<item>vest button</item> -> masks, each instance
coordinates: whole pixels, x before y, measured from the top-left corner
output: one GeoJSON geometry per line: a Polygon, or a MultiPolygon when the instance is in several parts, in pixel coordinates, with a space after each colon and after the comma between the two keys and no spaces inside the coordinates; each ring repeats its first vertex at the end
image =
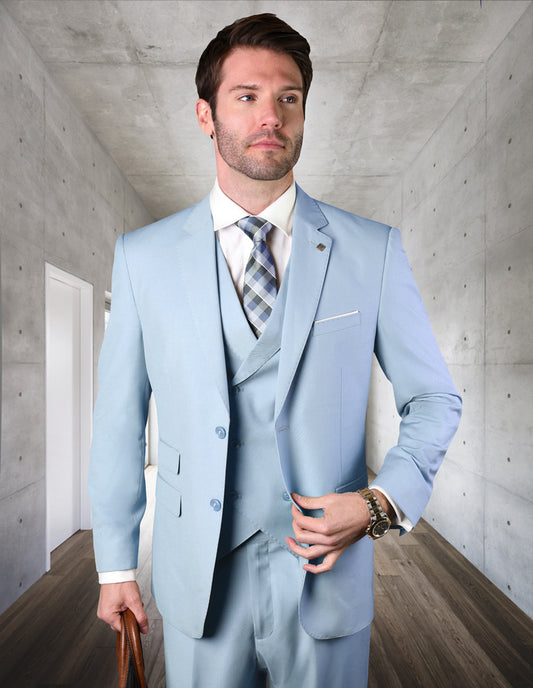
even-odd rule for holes
{"type": "Polygon", "coordinates": [[[210,502],[210,505],[212,509],[216,512],[220,511],[221,509],[221,504],[220,500],[216,499],[212,499],[210,502]]]}
{"type": "Polygon", "coordinates": [[[219,439],[224,439],[226,436],[226,432],[225,428],[221,426],[217,426],[215,429],[216,434],[219,439]]]}
{"type": "Polygon", "coordinates": [[[290,496],[287,492],[283,492],[283,494],[282,496],[285,501],[289,502],[291,501],[291,497],[290,496]]]}

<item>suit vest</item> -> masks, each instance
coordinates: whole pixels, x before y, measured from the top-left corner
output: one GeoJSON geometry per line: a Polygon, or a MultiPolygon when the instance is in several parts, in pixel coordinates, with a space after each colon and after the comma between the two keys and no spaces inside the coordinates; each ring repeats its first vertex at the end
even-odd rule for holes
{"type": "Polygon", "coordinates": [[[243,311],[221,248],[217,240],[218,287],[224,340],[230,404],[230,421],[223,517],[218,552],[220,558],[234,549],[259,530],[276,540],[290,551],[284,539],[292,533],[291,501],[283,482],[274,426],[274,408],[289,269],[288,265],[272,312],[260,338],[256,339],[243,311]]]}

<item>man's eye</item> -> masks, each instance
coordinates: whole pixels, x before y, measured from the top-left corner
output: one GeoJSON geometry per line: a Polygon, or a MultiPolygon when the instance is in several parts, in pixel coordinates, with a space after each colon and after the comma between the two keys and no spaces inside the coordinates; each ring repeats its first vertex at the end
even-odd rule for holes
{"type": "Polygon", "coordinates": [[[246,94],[239,97],[239,100],[246,102],[252,101],[255,98],[250,94],[246,94]]]}
{"type": "Polygon", "coordinates": [[[282,100],[284,101],[282,102],[292,103],[296,103],[297,101],[297,100],[296,96],[292,96],[292,95],[290,96],[285,96],[282,100]]]}

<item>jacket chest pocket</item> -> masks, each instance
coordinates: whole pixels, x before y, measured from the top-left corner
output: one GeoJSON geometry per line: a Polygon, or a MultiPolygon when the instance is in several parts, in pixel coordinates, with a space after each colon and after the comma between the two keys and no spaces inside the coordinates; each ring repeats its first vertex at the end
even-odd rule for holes
{"type": "Polygon", "coordinates": [[[360,310],[355,309],[349,312],[322,318],[315,320],[313,327],[313,336],[316,336],[353,327],[360,325],[360,310]]]}

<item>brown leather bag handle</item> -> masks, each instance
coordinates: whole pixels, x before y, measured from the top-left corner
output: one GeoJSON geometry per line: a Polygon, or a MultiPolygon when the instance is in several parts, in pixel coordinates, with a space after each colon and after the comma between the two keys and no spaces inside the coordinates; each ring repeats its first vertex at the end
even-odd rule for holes
{"type": "Polygon", "coordinates": [[[127,609],[121,615],[121,631],[117,635],[117,658],[119,677],[119,688],[147,688],[144,672],[144,664],[143,653],[139,629],[135,616],[131,610],[127,609]]]}

